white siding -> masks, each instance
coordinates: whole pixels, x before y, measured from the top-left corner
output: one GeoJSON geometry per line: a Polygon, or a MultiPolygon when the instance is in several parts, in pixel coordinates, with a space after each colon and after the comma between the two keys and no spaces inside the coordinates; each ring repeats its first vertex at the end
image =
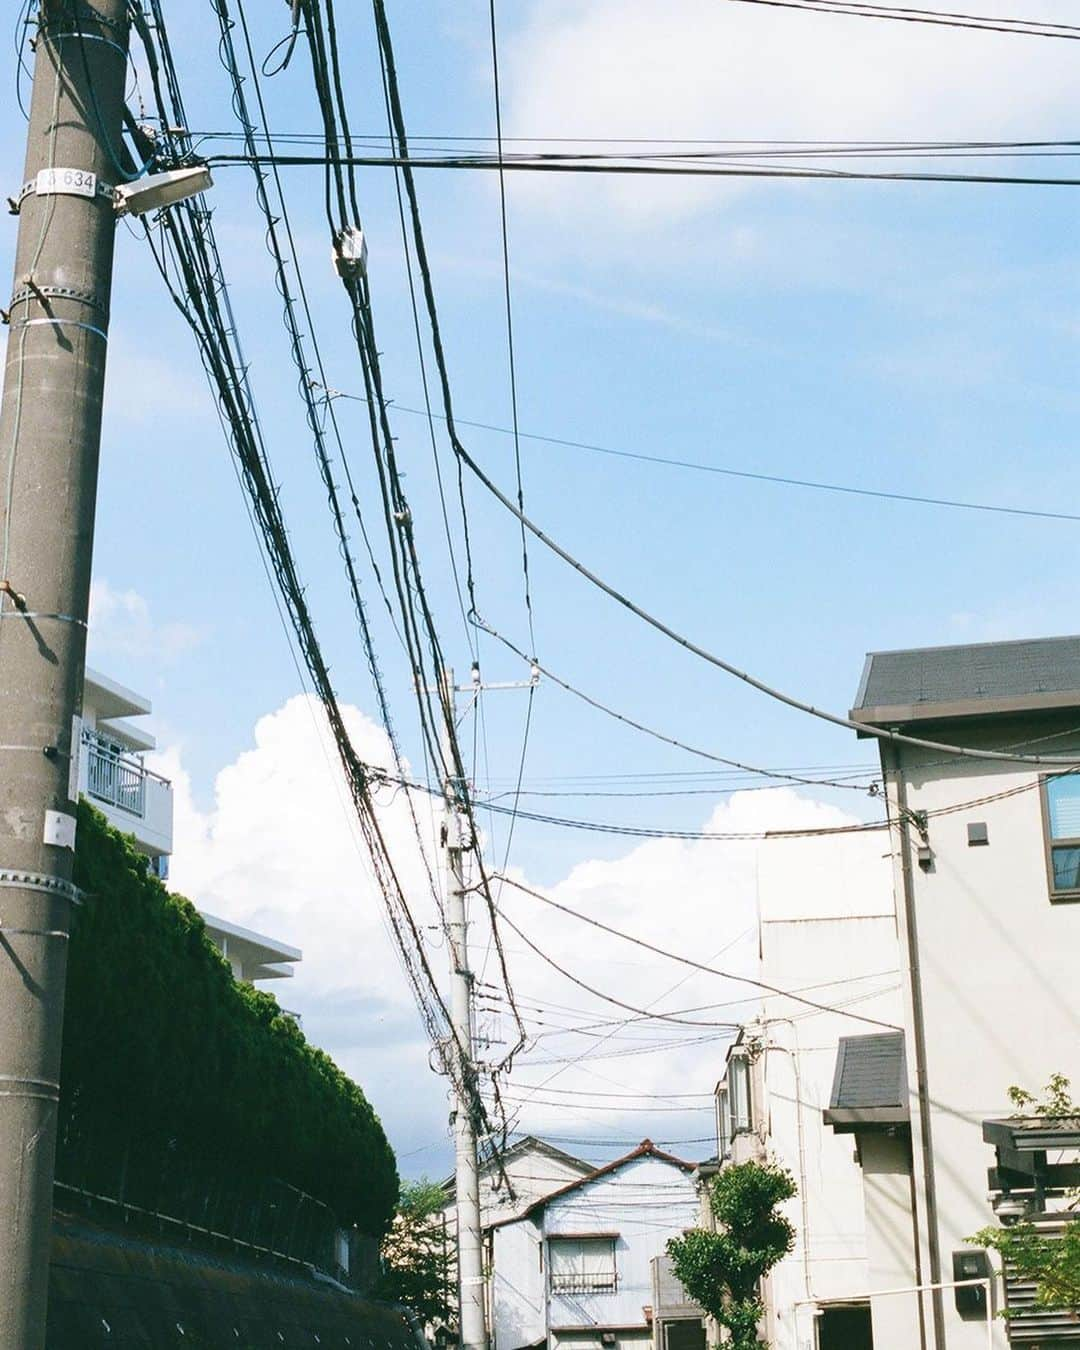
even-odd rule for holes
{"type": "Polygon", "coordinates": [[[667,1239],[697,1224],[697,1197],[694,1182],[684,1170],[655,1157],[645,1156],[550,1203],[544,1214],[544,1235],[611,1232],[618,1235],[616,1243],[617,1289],[611,1293],[550,1295],[550,1321],[552,1329],[577,1327],[647,1327],[643,1308],[651,1302],[651,1261],[665,1250],[667,1239]]]}
{"type": "MultiPolygon", "coordinates": [[[[1049,902],[1038,778],[1032,769],[955,760],[905,748],[904,759],[910,809],[930,811],[929,838],[934,857],[931,871],[912,867],[926,1035],[926,1067],[936,1181],[943,1278],[951,1279],[951,1255],[973,1231],[995,1220],[987,1199],[986,1170],[994,1156],[981,1137],[981,1120],[1010,1113],[1005,1089],[1015,1082],[1037,1092],[1055,1071],[1080,1084],[1080,983],[1076,976],[1076,954],[1080,947],[1080,905],[1049,902]],[[1027,791],[937,817],[940,809],[1014,788],[1027,791]],[[967,841],[967,823],[987,824],[989,844],[972,848],[967,841]]],[[[957,1316],[950,1291],[943,1298],[949,1350],[980,1350],[986,1343],[985,1328],[957,1316]]],[[[986,734],[993,746],[1046,735],[1047,725],[1001,721],[986,734]]],[[[921,1214],[926,1214],[918,1101],[912,1096],[912,1122],[916,1186],[921,1214]]],[[[1051,753],[1060,755],[1078,747],[1075,735],[1050,742],[1051,753]]],[[[994,1331],[996,1346],[1008,1345],[1003,1324],[994,1331]]],[[[913,1028],[910,1005],[905,1009],[910,1047],[913,1028]]],[[[902,877],[897,869],[897,894],[901,893],[902,877]]],[[[1074,712],[1062,724],[1078,721],[1074,712]]]]}
{"type": "Polygon", "coordinates": [[[645,1309],[652,1301],[651,1261],[665,1250],[667,1240],[698,1223],[698,1197],[692,1176],[677,1165],[646,1154],[614,1171],[550,1201],[542,1212],[493,1229],[492,1295],[495,1350],[515,1350],[549,1336],[549,1345],[565,1350],[600,1350],[600,1330],[617,1329],[616,1350],[629,1350],[651,1340],[645,1309]],[[554,1294],[548,1290],[546,1253],[540,1247],[552,1235],[615,1233],[617,1288],[607,1293],[554,1294]]]}

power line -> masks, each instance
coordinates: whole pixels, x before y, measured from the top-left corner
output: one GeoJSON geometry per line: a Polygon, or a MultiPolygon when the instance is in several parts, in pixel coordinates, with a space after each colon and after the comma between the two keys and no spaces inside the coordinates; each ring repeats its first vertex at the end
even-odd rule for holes
{"type": "MultiPolygon", "coordinates": [[[[517,433],[521,438],[555,446],[638,462],[744,480],[837,494],[984,513],[1080,523],[1080,513],[1053,511],[878,489],[741,469],[702,461],[668,457],[521,430],[517,433]]],[[[515,435],[513,429],[496,424],[457,418],[459,425],[503,435],[515,435]]],[[[426,412],[394,401],[395,410],[411,415],[427,416],[426,412]]],[[[363,401],[359,395],[330,390],[328,396],[363,401]]]]}
{"type": "Polygon", "coordinates": [[[474,804],[481,809],[503,815],[517,814],[521,818],[548,825],[590,832],[642,838],[661,838],[704,841],[746,842],[782,838],[805,838],[838,835],[862,834],[890,829],[890,821],[886,820],[854,824],[796,829],[746,831],[717,831],[674,829],[657,826],[639,826],[552,815],[520,808],[506,807],[494,802],[478,799],[474,804]]]}
{"type": "Polygon", "coordinates": [[[738,2],[827,14],[834,14],[1018,35],[1077,40],[1080,36],[1080,27],[1069,24],[958,13],[866,3],[855,0],[736,0],[738,2]]]}
{"type": "MultiPolygon", "coordinates": [[[[835,1013],[890,1030],[901,1030],[896,1025],[863,1015],[845,1011],[751,977],[723,970],[668,950],[615,928],[593,917],[553,899],[507,876],[506,881],[514,888],[554,908],[613,936],[673,961],[699,971],[753,986],[766,992],[789,999],[821,1012],[835,1013]]],[[[504,913],[506,920],[522,939],[529,941],[504,913]]]]}
{"type": "MultiPolygon", "coordinates": [[[[656,163],[597,162],[596,157],[492,159],[475,156],[435,156],[413,157],[378,155],[342,155],[336,162],[352,167],[378,167],[424,169],[532,172],[706,178],[750,178],[755,179],[974,184],[1004,186],[1080,187],[1079,178],[1052,176],[897,171],[862,171],[786,166],[774,167],[750,164],[724,164],[692,165],[656,163]]],[[[329,161],[324,155],[262,154],[255,157],[257,162],[292,167],[325,167],[329,161]]],[[[206,164],[223,167],[251,163],[251,155],[214,154],[206,158],[206,164]]]]}

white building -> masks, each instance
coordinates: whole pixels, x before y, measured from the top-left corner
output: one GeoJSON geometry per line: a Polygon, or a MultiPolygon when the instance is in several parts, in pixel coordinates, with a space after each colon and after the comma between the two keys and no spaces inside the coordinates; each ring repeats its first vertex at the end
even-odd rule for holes
{"type": "Polygon", "coordinates": [[[173,837],[173,796],[171,783],[146,768],[144,754],[157,748],[154,737],[128,719],[147,715],[152,711],[150,701],[99,672],[86,668],[80,734],[73,742],[78,745],[77,780],[79,794],[85,795],[120,832],[133,835],[138,848],[150,858],[154,872],[165,878],[173,837]]]}
{"type": "MultiPolygon", "coordinates": [[[[983,1122],[1009,1115],[1007,1088],[1016,1083],[1037,1092],[1056,1072],[1080,1083],[1080,775],[1043,763],[965,757],[941,748],[882,742],[882,760],[895,846],[894,876],[903,987],[904,1054],[860,1037],[843,1048],[831,1118],[853,1132],[866,1172],[867,1226],[878,1252],[889,1253],[891,1280],[939,1287],[988,1269],[988,1254],[970,1248],[969,1235],[995,1220],[987,1174],[996,1157],[984,1139],[983,1122]],[[896,1104],[897,1083],[906,1084],[907,1102],[896,1104]]],[[[1072,637],[870,654],[852,715],[863,724],[946,745],[1008,755],[1053,756],[1066,767],[1080,762],[1080,638],[1072,637]]],[[[982,1350],[988,1343],[986,1300],[979,1291],[946,1287],[921,1296],[873,1299],[874,1350],[982,1350]]],[[[1013,1342],[1055,1349],[1080,1342],[1080,1322],[1032,1317],[1012,1332],[1013,1342]]],[[[1005,1322],[991,1318],[989,1336],[1002,1349],[1011,1342],[1005,1322]]]]}
{"type": "MultiPolygon", "coordinates": [[[[665,1254],[666,1241],[698,1223],[698,1198],[693,1166],[644,1142],[628,1155],[582,1176],[533,1203],[520,1214],[496,1222],[491,1229],[491,1295],[494,1350],[519,1350],[543,1345],[549,1350],[640,1350],[653,1344],[654,1263],[665,1254]]],[[[703,1348],[704,1340],[698,1315],[696,1345],[703,1348]]],[[[688,1343],[667,1341],[672,1350],[688,1343]]]]}
{"type": "MultiPolygon", "coordinates": [[[[488,1157],[480,1165],[479,1186],[482,1230],[488,1231],[498,1221],[517,1216],[546,1195],[588,1175],[594,1170],[593,1165],[533,1136],[523,1136],[500,1154],[501,1167],[488,1157]]],[[[450,1231],[456,1232],[455,1178],[452,1174],[442,1184],[448,1200],[444,1213],[450,1231]]]]}
{"type": "Polygon", "coordinates": [[[839,1138],[824,1122],[823,1111],[829,1104],[840,1037],[899,1024],[900,1008],[897,933],[891,885],[888,834],[874,833],[763,841],[757,863],[759,960],[756,978],[778,989],[800,991],[807,1002],[772,994],[763,995],[756,1015],[729,1050],[725,1078],[718,1087],[718,1157],[738,1161],[770,1159],[790,1170],[799,1194],[783,1208],[796,1231],[795,1247],[768,1276],[763,1293],[766,1310],[765,1338],[775,1350],[871,1350],[869,1293],[875,1286],[867,1247],[862,1174],[849,1139],[839,1138]]]}
{"type": "MultiPolygon", "coordinates": [[[[157,747],[153,736],[129,719],[144,717],[153,711],[150,700],[97,671],[86,668],[79,734],[72,739],[79,749],[73,769],[79,790],[117,830],[133,837],[136,847],[149,858],[152,870],[164,880],[168,875],[168,863],[173,844],[173,792],[171,782],[147,768],[143,757],[157,747]]],[[[249,982],[292,977],[294,965],[302,959],[301,950],[202,912],[208,935],[229,962],[235,979],[249,982]]]]}

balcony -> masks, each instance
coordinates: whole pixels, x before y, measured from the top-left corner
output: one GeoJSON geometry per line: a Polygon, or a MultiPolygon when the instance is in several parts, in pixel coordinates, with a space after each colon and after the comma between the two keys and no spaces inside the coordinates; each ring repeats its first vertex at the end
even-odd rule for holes
{"type": "Polygon", "coordinates": [[[125,833],[133,834],[137,844],[153,858],[171,853],[173,807],[171,783],[146,768],[140,759],[126,752],[123,746],[91,729],[83,729],[78,788],[102,810],[111,824],[125,833]]]}

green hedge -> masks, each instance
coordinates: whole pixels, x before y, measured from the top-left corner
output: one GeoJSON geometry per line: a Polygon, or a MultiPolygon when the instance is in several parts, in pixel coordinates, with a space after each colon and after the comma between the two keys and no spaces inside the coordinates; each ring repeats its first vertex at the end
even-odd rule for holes
{"type": "Polygon", "coordinates": [[[171,1174],[202,1181],[209,1194],[224,1184],[252,1195],[271,1178],[302,1190],[331,1208],[341,1223],[378,1238],[389,1225],[399,1190],[395,1159],[379,1121],[360,1089],[321,1051],[311,1046],[270,995],[235,981],[194,907],[148,874],[146,860],[87,803],[80,804],[75,879],[86,899],[76,912],[69,959],[64,1034],[58,1178],[111,1195],[121,1188],[132,1203],[154,1202],[171,1174]]]}

